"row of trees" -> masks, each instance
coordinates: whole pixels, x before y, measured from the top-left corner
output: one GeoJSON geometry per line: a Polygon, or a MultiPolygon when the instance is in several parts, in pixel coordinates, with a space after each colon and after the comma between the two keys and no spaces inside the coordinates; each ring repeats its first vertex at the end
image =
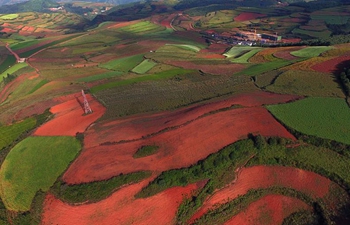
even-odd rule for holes
{"type": "Polygon", "coordinates": [[[7,84],[16,78],[18,76],[11,74],[7,73],[7,76],[4,76],[3,79],[4,84],[7,84]]]}

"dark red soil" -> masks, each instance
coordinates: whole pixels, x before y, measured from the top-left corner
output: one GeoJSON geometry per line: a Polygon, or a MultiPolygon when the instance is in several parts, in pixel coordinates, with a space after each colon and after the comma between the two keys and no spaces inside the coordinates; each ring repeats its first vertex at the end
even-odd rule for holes
{"type": "Polygon", "coordinates": [[[300,49],[304,47],[294,47],[292,48],[286,48],[285,50],[279,51],[278,51],[272,54],[275,56],[275,57],[287,60],[293,60],[298,59],[298,57],[291,55],[290,52],[299,50],[300,49]]]}
{"type": "Polygon", "coordinates": [[[234,21],[239,21],[237,22],[243,21],[252,20],[263,17],[266,17],[266,14],[254,13],[246,12],[241,13],[239,16],[238,16],[234,18],[234,21]]]}
{"type": "Polygon", "coordinates": [[[302,210],[312,210],[312,208],[302,201],[298,199],[286,196],[280,195],[267,195],[257,201],[250,204],[246,209],[235,216],[225,223],[225,225],[261,225],[282,224],[284,219],[293,213],[302,210]]]}
{"type": "Polygon", "coordinates": [[[350,60],[350,55],[343,55],[345,56],[340,56],[333,59],[331,59],[327,61],[317,64],[311,67],[314,70],[319,72],[328,73],[332,73],[336,71],[337,71],[337,65],[345,61],[346,61],[350,60]]]}

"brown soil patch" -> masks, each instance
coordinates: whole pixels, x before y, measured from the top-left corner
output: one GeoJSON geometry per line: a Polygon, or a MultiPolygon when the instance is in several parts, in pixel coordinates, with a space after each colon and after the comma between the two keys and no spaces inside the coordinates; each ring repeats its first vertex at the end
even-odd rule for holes
{"type": "Polygon", "coordinates": [[[181,202],[184,196],[189,195],[198,188],[198,184],[192,184],[185,187],[176,187],[168,189],[152,197],[141,199],[135,199],[134,195],[140,191],[143,187],[147,185],[150,180],[149,179],[136,184],[127,186],[122,188],[114,193],[106,199],[96,203],[76,206],[73,206],[62,202],[50,194],[45,198],[42,220],[42,224],[58,224],[62,225],[67,224],[81,225],[92,224],[106,225],[115,224],[135,224],[139,225],[144,224],[146,225],[151,224],[172,224],[174,221],[177,209],[181,202]]]}
{"type": "Polygon", "coordinates": [[[49,110],[56,116],[51,120],[40,127],[35,131],[34,135],[41,136],[60,136],[62,135],[75,136],[77,132],[84,132],[89,125],[102,116],[106,109],[96,100],[91,97],[91,95],[86,95],[93,112],[92,114],[84,115],[83,105],[83,100],[81,95],[77,94],[75,99],[69,100],[53,107],[49,110]]]}
{"type": "MultiPolygon", "coordinates": [[[[204,109],[188,108],[188,109],[173,115],[173,122],[171,115],[164,115],[158,114],[160,120],[150,117],[143,120],[118,121],[114,122],[114,128],[110,129],[112,123],[105,126],[93,127],[91,131],[86,133],[85,140],[85,148],[77,159],[70,167],[64,175],[63,180],[68,183],[79,183],[107,179],[121,173],[128,173],[141,170],[162,171],[189,166],[230,144],[242,138],[246,138],[248,133],[258,133],[264,136],[278,136],[295,139],[284,127],[275,120],[267,110],[261,107],[252,107],[248,108],[239,108],[208,115],[197,119],[197,110],[202,110],[204,109]],[[159,146],[159,150],[156,154],[146,157],[134,159],[133,155],[142,145],[155,145],[159,146]],[[124,142],[117,142],[124,139],[140,138],[140,136],[145,138],[124,142]],[[165,132],[155,133],[147,138],[148,134],[159,131],[164,129],[165,132]],[[170,129],[165,129],[172,126],[176,126],[170,129]],[[104,140],[105,144],[99,145],[104,140]],[[188,123],[184,122],[194,119],[188,123]]],[[[205,109],[209,112],[217,108],[213,108],[205,109]]],[[[243,95],[240,100],[244,99],[243,95]]]]}
{"type": "Polygon", "coordinates": [[[272,54],[275,56],[275,57],[287,60],[293,60],[298,59],[298,57],[291,55],[290,52],[299,50],[300,49],[304,47],[293,47],[291,48],[283,48],[283,50],[282,51],[278,51],[272,54]]]}
{"type": "Polygon", "coordinates": [[[165,63],[175,66],[180,67],[187,69],[193,69],[202,70],[203,72],[212,74],[217,75],[232,75],[243,70],[245,66],[241,64],[233,64],[235,63],[227,64],[198,64],[194,62],[188,61],[166,61],[165,63]]]}
{"type": "Polygon", "coordinates": [[[267,14],[253,13],[248,12],[244,12],[234,18],[234,21],[238,21],[239,22],[243,21],[252,20],[263,17],[267,16],[265,15],[267,14]]]}
{"type": "Polygon", "coordinates": [[[331,182],[329,179],[315,173],[291,167],[275,166],[255,166],[242,169],[239,174],[236,182],[218,191],[203,203],[203,205],[191,219],[192,221],[200,217],[217,204],[222,204],[228,201],[228,199],[234,199],[241,195],[246,194],[250,189],[267,188],[273,186],[279,186],[291,188],[307,194],[315,198],[320,198],[325,197],[328,193],[331,182]]]}
{"type": "Polygon", "coordinates": [[[227,58],[223,55],[219,54],[212,54],[204,53],[204,55],[201,51],[200,53],[198,53],[196,57],[198,58],[211,59],[222,59],[227,58]]]}
{"type": "Polygon", "coordinates": [[[241,212],[225,223],[225,225],[254,225],[258,224],[261,225],[282,224],[284,219],[293,213],[302,210],[312,210],[312,208],[302,201],[298,199],[281,195],[268,195],[249,205],[245,210],[241,212]]]}
{"type": "Polygon", "coordinates": [[[326,73],[332,73],[336,71],[337,69],[337,65],[345,61],[346,61],[350,60],[350,55],[345,55],[343,56],[337,57],[318,64],[312,66],[311,68],[316,71],[326,73]]]}

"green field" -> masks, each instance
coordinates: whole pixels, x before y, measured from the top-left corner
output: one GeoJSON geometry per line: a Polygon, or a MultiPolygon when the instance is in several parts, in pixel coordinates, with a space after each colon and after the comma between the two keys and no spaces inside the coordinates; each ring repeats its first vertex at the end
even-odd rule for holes
{"type": "Polygon", "coordinates": [[[329,50],[333,48],[334,47],[326,46],[310,46],[312,47],[308,47],[298,50],[299,51],[294,51],[289,54],[291,54],[297,57],[306,58],[310,58],[319,56],[320,54],[329,50]]]}
{"type": "Polygon", "coordinates": [[[36,40],[30,40],[17,43],[13,44],[10,45],[10,48],[15,51],[23,48],[29,47],[33,45],[35,45],[39,43],[39,40],[35,39],[36,40]]]}
{"type": "Polygon", "coordinates": [[[57,178],[66,168],[69,163],[75,158],[81,147],[79,142],[73,137],[63,137],[28,137],[16,145],[7,156],[0,170],[1,197],[7,209],[15,211],[25,211],[29,210],[32,201],[37,191],[41,190],[46,191],[52,186],[57,178]]]}
{"type": "Polygon", "coordinates": [[[144,81],[149,81],[154,80],[165,79],[173,77],[177,75],[180,75],[193,72],[193,70],[178,69],[174,69],[174,70],[165,71],[155,74],[142,76],[125,80],[116,81],[96,86],[95,85],[92,89],[91,87],[91,92],[93,93],[107,89],[120,86],[132,84],[144,81]]]}
{"type": "Polygon", "coordinates": [[[263,49],[257,48],[253,48],[255,49],[251,50],[248,52],[236,58],[232,59],[231,58],[231,62],[238,63],[249,63],[249,59],[257,53],[263,49]]]}
{"type": "Polygon", "coordinates": [[[240,75],[243,74],[247,75],[252,76],[258,75],[272,70],[278,69],[282,67],[286,66],[292,63],[292,61],[289,61],[277,60],[275,61],[262,63],[253,65],[242,71],[236,74],[240,75]]]}
{"type": "Polygon", "coordinates": [[[279,75],[272,85],[268,86],[266,90],[277,93],[286,94],[294,94],[304,96],[327,97],[345,97],[342,91],[339,87],[339,84],[334,81],[334,77],[332,75],[311,71],[306,71],[288,70],[279,75]]]}
{"type": "Polygon", "coordinates": [[[49,81],[45,79],[43,80],[42,80],[33,87],[28,93],[28,94],[32,94],[33,93],[40,88],[49,82],[49,81]]]}
{"type": "Polygon", "coordinates": [[[88,82],[92,82],[93,81],[105,79],[114,77],[119,76],[123,74],[123,72],[115,71],[111,71],[113,72],[110,72],[94,75],[86,77],[80,78],[76,81],[88,82]]]}
{"type": "Polygon", "coordinates": [[[294,34],[300,34],[307,35],[314,38],[318,38],[322,39],[330,37],[330,36],[332,32],[329,30],[318,31],[306,30],[301,29],[297,28],[296,28],[291,32],[294,34]]]}
{"type": "Polygon", "coordinates": [[[347,23],[350,17],[350,16],[336,15],[311,15],[311,18],[314,20],[319,20],[323,21],[327,24],[329,24],[342,25],[347,23]]]}
{"type": "Polygon", "coordinates": [[[0,20],[13,20],[19,17],[19,15],[17,14],[8,14],[0,16],[0,20]]]}
{"type": "Polygon", "coordinates": [[[134,68],[137,65],[143,61],[143,59],[144,59],[142,54],[138,54],[140,55],[136,55],[119,59],[108,61],[110,62],[104,63],[99,65],[99,67],[111,70],[119,71],[123,72],[127,72],[134,68]]]}
{"type": "Polygon", "coordinates": [[[300,132],[311,135],[334,140],[348,144],[350,144],[350,110],[344,99],[338,98],[331,98],[312,97],[291,103],[267,106],[267,109],[278,119],[288,126],[300,132]]]}
{"type": "Polygon", "coordinates": [[[193,52],[198,52],[202,49],[194,45],[182,44],[167,44],[165,45],[176,46],[180,48],[182,48],[188,50],[195,51],[193,52]]]}
{"type": "Polygon", "coordinates": [[[255,50],[256,49],[255,47],[241,46],[235,46],[230,49],[230,50],[223,54],[225,56],[229,58],[242,56],[243,55],[251,51],[251,50],[255,50]]]}
{"type": "Polygon", "coordinates": [[[7,70],[0,74],[0,80],[4,77],[8,75],[6,74],[12,74],[21,69],[28,66],[28,64],[26,63],[18,63],[9,68],[7,70]]]}
{"type": "Polygon", "coordinates": [[[16,58],[12,55],[8,55],[4,61],[0,64],[0,73],[2,73],[3,72],[16,63],[16,58]]]}
{"type": "Polygon", "coordinates": [[[149,21],[143,21],[141,22],[120,28],[117,30],[134,34],[140,34],[150,32],[154,32],[166,29],[153,23],[149,21]]]}
{"type": "Polygon", "coordinates": [[[18,138],[21,134],[34,128],[36,124],[36,119],[34,118],[29,118],[24,120],[10,125],[4,126],[0,126],[0,150],[8,146],[18,138]]]}
{"type": "Polygon", "coordinates": [[[132,72],[140,74],[143,74],[147,72],[151,69],[156,65],[157,65],[157,63],[151,60],[147,59],[146,59],[141,62],[141,63],[131,70],[132,72]]]}

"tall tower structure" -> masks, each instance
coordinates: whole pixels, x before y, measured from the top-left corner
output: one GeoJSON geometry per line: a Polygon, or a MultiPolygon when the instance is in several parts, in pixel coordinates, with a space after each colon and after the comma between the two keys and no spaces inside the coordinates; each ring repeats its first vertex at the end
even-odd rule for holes
{"type": "Polygon", "coordinates": [[[84,106],[84,110],[85,114],[89,114],[93,112],[91,108],[90,107],[85,94],[83,90],[82,89],[82,94],[84,102],[83,101],[84,106]]]}

